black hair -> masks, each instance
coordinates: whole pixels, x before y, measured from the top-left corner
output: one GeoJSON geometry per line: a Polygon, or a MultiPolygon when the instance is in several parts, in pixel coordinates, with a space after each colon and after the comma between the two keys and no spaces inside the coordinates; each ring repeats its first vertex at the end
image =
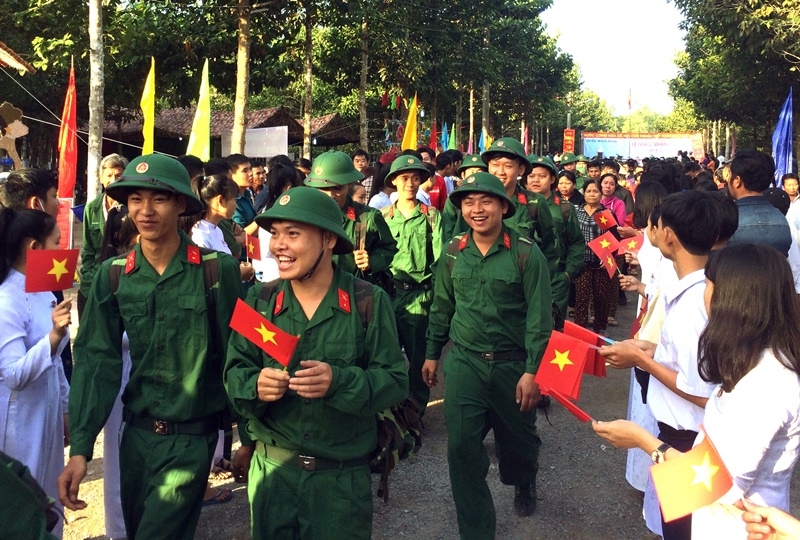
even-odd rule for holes
{"type": "Polygon", "coordinates": [[[238,171],[242,166],[250,166],[251,161],[248,157],[242,154],[231,154],[224,158],[229,165],[231,172],[234,173],[238,171]]]}
{"type": "Polygon", "coordinates": [[[795,173],[790,172],[785,174],[781,177],[781,183],[782,183],[789,179],[793,179],[797,181],[800,181],[797,174],[795,173]]]}
{"type": "Polygon", "coordinates": [[[311,161],[305,158],[298,157],[293,161],[292,165],[296,168],[301,168],[301,167],[308,170],[311,170],[312,165],[311,161]]]}
{"type": "MultiPolygon", "coordinates": [[[[270,158],[267,162],[266,167],[268,170],[273,168],[279,165],[284,165],[292,167],[295,165],[290,158],[286,155],[282,154],[278,154],[270,158]]],[[[310,170],[310,163],[309,168],[310,170]]]]}
{"type": "Polygon", "coordinates": [[[719,225],[717,206],[709,192],[693,191],[687,191],[671,194],[664,198],[660,206],[661,214],[661,220],[663,227],[670,227],[683,248],[690,254],[697,256],[707,255],[717,241],[719,225]]]}
{"type": "Polygon", "coordinates": [[[596,159],[589,161],[586,166],[588,171],[589,168],[601,168],[601,161],[596,159]]]}
{"type": "Polygon", "coordinates": [[[177,157],[177,159],[184,167],[187,171],[190,178],[206,174],[204,173],[204,165],[201,159],[193,155],[182,155],[177,157]]]}
{"type": "Polygon", "coordinates": [[[436,170],[443,170],[447,167],[453,164],[453,160],[451,155],[446,152],[443,152],[435,157],[434,164],[436,170]]]}
{"type": "Polygon", "coordinates": [[[202,212],[189,216],[181,217],[179,221],[182,229],[189,234],[196,223],[203,219],[209,207],[209,203],[215,196],[220,196],[225,200],[235,199],[238,195],[239,189],[233,180],[222,174],[217,174],[209,176],[200,176],[192,178],[191,183],[191,188],[194,193],[202,203],[204,208],[202,212]]]}
{"type": "Polygon", "coordinates": [[[382,191],[385,186],[385,178],[388,174],[390,170],[390,165],[377,162],[373,176],[373,180],[366,198],[368,201],[375,195],[382,191]]]}
{"type": "Polygon", "coordinates": [[[362,156],[366,158],[368,162],[370,158],[369,153],[364,150],[360,148],[350,154],[351,159],[353,159],[358,156],[362,156]]]}
{"type": "Polygon", "coordinates": [[[210,176],[220,174],[228,174],[232,173],[230,164],[226,160],[222,158],[213,158],[204,164],[204,171],[206,176],[210,176]]]}
{"type": "Polygon", "coordinates": [[[752,192],[760,193],[767,189],[772,183],[774,179],[775,167],[772,157],[765,153],[751,150],[739,150],[735,155],[731,162],[730,167],[732,178],[739,177],[742,181],[745,189],[752,192]]]}
{"type": "Polygon", "coordinates": [[[649,168],[643,172],[640,182],[642,184],[646,182],[658,182],[664,186],[668,194],[675,193],[679,191],[679,190],[674,169],[668,165],[656,165],[656,163],[651,163],[649,168]]]}
{"type": "Polygon", "coordinates": [[[287,189],[302,185],[301,173],[291,165],[282,163],[269,168],[265,181],[265,188],[268,193],[267,199],[265,205],[266,209],[271,208],[278,199],[287,189]]]}
{"type": "Polygon", "coordinates": [[[565,177],[569,180],[574,184],[576,184],[576,177],[574,173],[574,172],[567,170],[563,170],[558,173],[557,178],[557,182],[561,177],[565,177]]]}
{"type": "Polygon", "coordinates": [[[606,159],[602,161],[601,168],[606,167],[612,168],[615,172],[616,173],[618,174],[620,170],[620,165],[615,160],[611,159],[606,159]]]}
{"type": "Polygon", "coordinates": [[[738,205],[727,193],[720,190],[709,193],[717,206],[718,232],[718,236],[717,243],[729,240],[735,233],[738,228],[739,214],[738,205]]]}
{"type": "Polygon", "coordinates": [[[33,239],[44,245],[56,226],[56,220],[44,211],[21,208],[0,208],[0,283],[4,282],[13,267],[27,248],[25,244],[25,239],[33,239]]]}
{"type": "Polygon", "coordinates": [[[585,178],[583,186],[581,190],[584,194],[588,185],[594,185],[598,190],[601,194],[602,198],[602,192],[601,179],[585,178]]]}
{"type": "Polygon", "coordinates": [[[456,149],[449,149],[444,152],[449,155],[453,164],[463,161],[464,157],[463,153],[456,149]]]}
{"type": "Polygon", "coordinates": [[[403,151],[399,154],[395,158],[402,156],[413,156],[422,161],[422,157],[420,153],[419,152],[415,150],[408,149],[403,151]]]}
{"type": "Polygon", "coordinates": [[[108,212],[108,214],[105,225],[102,247],[99,260],[103,261],[128,252],[134,243],[138,233],[135,223],[129,216],[126,205],[114,205],[108,212]]]}
{"type": "Polygon", "coordinates": [[[425,153],[429,155],[431,160],[435,160],[436,154],[435,150],[430,148],[426,146],[422,146],[417,149],[417,151],[421,156],[424,152],[425,153]]]}
{"type": "Polygon", "coordinates": [[[57,189],[58,183],[57,176],[48,170],[29,168],[23,168],[11,172],[8,176],[4,184],[4,188],[2,192],[3,198],[2,202],[5,207],[20,209],[26,208],[28,200],[32,197],[36,197],[43,201],[47,199],[47,192],[52,188],[57,189]]]}
{"type": "Polygon", "coordinates": [[[637,189],[633,215],[633,226],[638,229],[644,229],[647,225],[647,221],[652,212],[668,194],[665,188],[661,184],[654,182],[646,182],[640,184],[637,189]]]}
{"type": "Polygon", "coordinates": [[[715,252],[709,259],[705,268],[705,277],[714,284],[707,326],[700,335],[698,349],[698,368],[702,379],[709,383],[720,384],[724,392],[731,392],[738,382],[758,364],[765,350],[770,350],[785,367],[796,374],[800,371],[800,334],[796,331],[800,324],[800,308],[790,267],[785,256],[773,247],[762,244],[736,244],[715,252]],[[769,276],[769,279],[756,279],[755,276],[769,276]]]}

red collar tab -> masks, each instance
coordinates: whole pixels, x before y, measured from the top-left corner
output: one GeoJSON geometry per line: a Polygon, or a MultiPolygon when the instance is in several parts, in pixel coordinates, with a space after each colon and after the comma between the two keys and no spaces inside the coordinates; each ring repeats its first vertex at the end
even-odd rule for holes
{"type": "Polygon", "coordinates": [[[347,210],[346,215],[347,213],[347,218],[353,221],[357,220],[356,219],[355,209],[352,207],[348,207],[347,210]]]}
{"type": "Polygon", "coordinates": [[[280,291],[277,295],[276,298],[273,313],[273,315],[276,315],[281,311],[283,307],[284,295],[284,291],[280,291]]]}
{"type": "Polygon", "coordinates": [[[190,263],[197,265],[199,265],[201,261],[200,256],[200,250],[197,246],[189,245],[187,248],[187,258],[190,263]]]}
{"type": "Polygon", "coordinates": [[[554,201],[556,205],[560,206],[561,205],[561,201],[559,197],[554,197],[554,201]]]}
{"type": "Polygon", "coordinates": [[[509,235],[506,231],[503,234],[503,242],[504,246],[508,249],[511,249],[511,240],[509,235]]]}
{"type": "Polygon", "coordinates": [[[460,239],[458,247],[459,251],[463,250],[467,245],[468,239],[468,234],[464,234],[460,239]]]}
{"type": "Polygon", "coordinates": [[[126,275],[130,273],[135,267],[136,259],[136,254],[135,250],[129,253],[126,260],[125,271],[126,275]]]}
{"type": "Polygon", "coordinates": [[[349,294],[341,288],[338,291],[338,300],[340,309],[341,309],[347,313],[351,313],[351,309],[350,298],[349,294]]]}
{"type": "Polygon", "coordinates": [[[524,205],[528,203],[528,202],[527,198],[525,194],[521,192],[520,191],[517,195],[518,202],[524,205]]]}
{"type": "Polygon", "coordinates": [[[424,204],[420,204],[420,212],[426,215],[428,215],[428,206],[424,204]]]}

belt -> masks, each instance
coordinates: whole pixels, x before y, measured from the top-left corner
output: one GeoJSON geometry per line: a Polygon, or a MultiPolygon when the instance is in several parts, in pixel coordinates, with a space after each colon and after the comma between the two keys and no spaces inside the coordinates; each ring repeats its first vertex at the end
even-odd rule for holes
{"type": "Polygon", "coordinates": [[[206,435],[214,433],[218,431],[222,425],[220,419],[219,415],[213,415],[200,419],[181,422],[174,422],[156,419],[149,416],[137,415],[129,411],[125,411],[123,416],[126,424],[131,427],[148,431],[161,435],[206,435]]]}
{"type": "Polygon", "coordinates": [[[432,286],[430,280],[422,283],[408,282],[393,280],[396,289],[401,290],[407,291],[414,290],[431,290],[432,286]]]}
{"type": "Polygon", "coordinates": [[[678,430],[667,424],[662,422],[657,422],[660,431],[659,435],[669,440],[664,440],[674,446],[680,442],[684,442],[693,443],[699,432],[691,430],[678,430]]]}
{"type": "Polygon", "coordinates": [[[498,351],[482,352],[474,351],[459,345],[456,345],[460,350],[472,356],[488,361],[526,361],[528,356],[526,351],[522,349],[518,349],[507,351],[498,351]]]}
{"type": "Polygon", "coordinates": [[[261,453],[270,459],[279,462],[283,465],[289,466],[308,471],[321,470],[328,470],[361,466],[367,465],[370,460],[368,456],[343,461],[304,455],[297,452],[284,449],[271,445],[267,445],[260,441],[256,441],[256,451],[261,453]]]}

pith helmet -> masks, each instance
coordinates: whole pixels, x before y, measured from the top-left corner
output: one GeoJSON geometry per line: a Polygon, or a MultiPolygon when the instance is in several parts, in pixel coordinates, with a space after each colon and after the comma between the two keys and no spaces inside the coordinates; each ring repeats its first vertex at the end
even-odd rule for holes
{"type": "Polygon", "coordinates": [[[391,165],[390,170],[385,179],[385,185],[389,187],[394,187],[394,181],[395,177],[405,172],[416,171],[420,173],[420,178],[423,182],[430,177],[430,172],[425,166],[417,157],[410,155],[404,155],[396,158],[391,165]]]}
{"type": "Polygon", "coordinates": [[[306,178],[304,182],[306,186],[317,188],[326,188],[341,185],[345,185],[362,180],[365,176],[356,170],[351,159],[346,153],[338,151],[328,151],[320,155],[313,161],[310,173],[306,178]]]}
{"type": "Polygon", "coordinates": [[[275,204],[263,213],[255,217],[255,221],[259,226],[268,230],[273,221],[289,221],[313,225],[336,235],[338,239],[332,252],[338,254],[351,253],[355,247],[342,227],[342,212],[332,198],[316,189],[300,186],[288,190],[277,200],[275,204]]]}
{"type": "Polygon", "coordinates": [[[522,176],[527,176],[531,169],[525,152],[521,142],[511,137],[496,139],[492,144],[481,156],[483,161],[488,165],[491,159],[500,156],[518,159],[519,163],[525,166],[525,170],[522,176]]]}
{"type": "Polygon", "coordinates": [[[579,161],[578,156],[571,152],[566,152],[562,154],[560,161],[560,165],[562,166],[573,163],[577,163],[579,161]]]}
{"type": "Polygon", "coordinates": [[[483,170],[483,171],[487,171],[488,167],[481,158],[480,154],[470,154],[465,156],[462,162],[456,172],[460,174],[463,170],[471,168],[479,168],[483,170]]]}
{"type": "Polygon", "coordinates": [[[470,193],[485,193],[493,195],[508,203],[508,208],[503,217],[504,219],[513,216],[515,212],[515,208],[513,203],[508,197],[503,183],[493,175],[486,172],[477,172],[467,177],[461,185],[450,193],[449,198],[454,205],[459,208],[464,197],[470,193]]]}
{"type": "Polygon", "coordinates": [[[549,156],[545,156],[529,155],[528,158],[531,165],[532,169],[536,167],[543,167],[549,169],[554,176],[558,176],[558,168],[549,156]]]}
{"type": "Polygon", "coordinates": [[[106,189],[106,194],[113,199],[126,205],[129,194],[138,189],[148,189],[167,192],[186,196],[186,210],[180,215],[188,216],[202,212],[204,208],[202,201],[195,195],[191,188],[189,175],[186,169],[179,161],[166,155],[153,153],[135,158],[128,164],[119,180],[109,185],[106,189]]]}

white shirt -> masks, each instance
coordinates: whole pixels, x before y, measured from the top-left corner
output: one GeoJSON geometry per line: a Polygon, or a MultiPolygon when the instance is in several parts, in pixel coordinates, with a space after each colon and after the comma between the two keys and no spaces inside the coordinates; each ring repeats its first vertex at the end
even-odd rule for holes
{"type": "MultiPolygon", "coordinates": [[[[665,318],[660,340],[655,352],[654,360],[677,373],[676,387],[689,395],[708,398],[714,390],[714,386],[701,380],[698,369],[698,338],[708,322],[704,303],[705,279],[703,270],[698,270],[685,276],[663,292],[665,303],[665,318]]],[[[676,429],[698,431],[704,413],[703,409],[680,397],[655,378],[651,376],[647,396],[647,403],[655,419],[676,429]]]]}
{"type": "MultiPolygon", "coordinates": [[[[786,368],[770,350],[763,352],[759,364],[743,377],[729,393],[714,392],[706,405],[703,426],[733,478],[735,486],[717,502],[724,504],[732,504],[744,496],[761,506],[774,506],[788,513],[792,472],[797,461],[800,442],[800,382],[796,373],[786,368]]],[[[693,514],[692,538],[746,538],[746,534],[741,519],[715,504],[693,514]]],[[[695,444],[699,444],[703,439],[702,431],[695,444]]]]}
{"type": "Polygon", "coordinates": [[[261,251],[261,258],[252,260],[253,267],[260,282],[269,282],[279,278],[278,262],[269,248],[271,234],[265,229],[259,227],[259,239],[261,251]]]}
{"type": "Polygon", "coordinates": [[[200,247],[216,250],[230,255],[231,251],[224,239],[223,233],[219,227],[201,218],[193,227],[191,237],[193,242],[200,247]]]}

